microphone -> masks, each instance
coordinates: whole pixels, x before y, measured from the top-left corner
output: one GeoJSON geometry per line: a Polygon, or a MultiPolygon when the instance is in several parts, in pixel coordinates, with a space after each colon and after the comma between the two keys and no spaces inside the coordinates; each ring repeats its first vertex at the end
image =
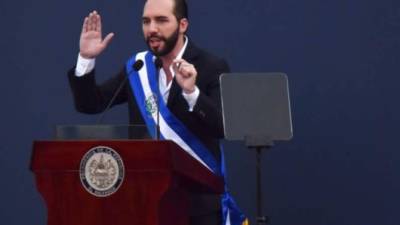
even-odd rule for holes
{"type": "MultiPolygon", "coordinates": [[[[96,123],[97,125],[101,123],[102,123],[103,118],[105,115],[107,111],[108,111],[112,104],[115,100],[117,96],[120,92],[128,79],[129,75],[128,73],[127,75],[116,90],[112,97],[108,103],[105,109],[101,115],[100,116],[96,123]]],[[[135,62],[132,67],[136,72],[140,70],[143,67],[144,63],[143,61],[139,59],[140,60],[135,61],[135,62]]]]}
{"type": "MultiPolygon", "coordinates": [[[[156,101],[157,112],[156,121],[156,140],[160,140],[160,134],[159,117],[159,102],[160,100],[157,96],[156,101]]],[[[162,60],[158,57],[155,60],[155,66],[157,70],[157,81],[158,81],[157,85],[159,85],[159,70],[162,68],[163,64],[162,60]]]]}
{"type": "Polygon", "coordinates": [[[140,60],[138,60],[134,63],[132,67],[133,67],[133,69],[137,72],[138,71],[143,67],[144,63],[143,61],[139,59],[140,60]]]}

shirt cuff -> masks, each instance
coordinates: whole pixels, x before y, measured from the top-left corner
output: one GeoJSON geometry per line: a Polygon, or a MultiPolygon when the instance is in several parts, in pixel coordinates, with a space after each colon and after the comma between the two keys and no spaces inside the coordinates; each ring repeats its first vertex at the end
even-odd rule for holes
{"type": "Polygon", "coordinates": [[[195,91],[189,94],[184,93],[183,91],[182,94],[184,98],[185,98],[189,106],[189,111],[192,112],[195,105],[199,96],[200,92],[200,91],[196,85],[195,87],[195,91]]]}
{"type": "Polygon", "coordinates": [[[95,65],[95,59],[89,59],[83,58],[79,53],[78,55],[77,64],[75,70],[75,75],[78,77],[80,77],[86,74],[91,72],[94,69],[95,65]]]}

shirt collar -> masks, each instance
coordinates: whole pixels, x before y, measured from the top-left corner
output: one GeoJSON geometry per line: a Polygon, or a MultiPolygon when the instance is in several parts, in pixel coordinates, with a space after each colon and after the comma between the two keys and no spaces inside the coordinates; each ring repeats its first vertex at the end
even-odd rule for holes
{"type": "Polygon", "coordinates": [[[188,41],[188,37],[185,35],[184,37],[185,41],[183,46],[179,53],[178,54],[176,58],[177,59],[181,59],[187,47],[188,41]]]}

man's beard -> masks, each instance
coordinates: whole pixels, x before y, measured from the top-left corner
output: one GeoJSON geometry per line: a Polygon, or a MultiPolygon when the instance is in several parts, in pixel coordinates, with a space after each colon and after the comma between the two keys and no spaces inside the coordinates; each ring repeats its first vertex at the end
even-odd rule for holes
{"type": "Polygon", "coordinates": [[[169,37],[165,37],[156,35],[152,35],[146,38],[146,42],[148,46],[148,47],[153,54],[158,57],[167,55],[168,54],[173,50],[178,40],[179,34],[179,26],[169,37]],[[157,38],[164,42],[164,47],[160,49],[161,48],[156,49],[152,49],[150,45],[150,39],[152,38],[157,38]]]}

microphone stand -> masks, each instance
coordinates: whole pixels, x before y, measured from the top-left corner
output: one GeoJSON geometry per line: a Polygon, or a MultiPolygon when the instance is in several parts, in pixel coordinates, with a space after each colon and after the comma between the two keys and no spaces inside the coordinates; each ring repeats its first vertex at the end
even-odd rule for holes
{"type": "MultiPolygon", "coordinates": [[[[156,114],[157,112],[156,119],[156,126],[155,130],[156,136],[156,140],[159,141],[160,139],[160,124],[159,126],[160,118],[160,112],[159,108],[160,104],[160,99],[162,96],[157,97],[157,95],[155,95],[156,97],[156,114]]],[[[159,88],[159,81],[160,70],[162,67],[163,63],[161,59],[157,57],[155,60],[155,65],[157,72],[157,87],[159,88]]]]}
{"type": "Polygon", "coordinates": [[[160,101],[158,96],[153,93],[153,96],[155,96],[156,106],[156,124],[155,131],[156,137],[155,135],[155,140],[159,141],[160,139],[160,132],[159,117],[160,117],[159,114],[159,105],[160,105],[159,101],[160,101]]]}
{"type": "MultiPolygon", "coordinates": [[[[124,79],[118,87],[102,113],[96,122],[97,125],[101,124],[103,119],[103,118],[110,108],[114,102],[116,98],[121,91],[128,79],[129,75],[127,74],[128,75],[124,77],[124,79]]],[[[132,67],[136,72],[140,70],[144,64],[142,60],[137,60],[133,65],[132,67]]]]}

